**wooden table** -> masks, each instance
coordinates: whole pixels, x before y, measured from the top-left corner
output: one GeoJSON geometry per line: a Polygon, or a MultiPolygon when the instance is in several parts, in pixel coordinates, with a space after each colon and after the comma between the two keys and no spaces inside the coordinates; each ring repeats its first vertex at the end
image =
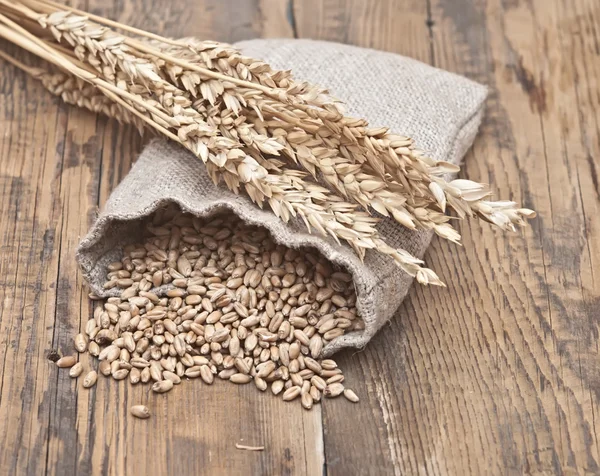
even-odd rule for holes
{"type": "Polygon", "coordinates": [[[425,259],[449,285],[447,290],[414,286],[395,319],[361,352],[343,352],[338,359],[362,403],[331,401],[308,412],[248,387],[220,383],[209,387],[194,381],[163,397],[148,394],[148,388],[102,379],[93,390],[84,390],[48,360],[53,352],[72,352],[72,338],[91,311],[73,255],[77,245],[110,192],[129,169],[142,144],[133,129],[60,103],[34,81],[4,63],[0,64],[0,303],[0,474],[151,474],[385,475],[390,474],[600,474],[599,428],[595,425],[600,413],[600,202],[599,197],[600,51],[600,4],[593,0],[91,0],[76,5],[136,26],[176,36],[191,35],[231,42],[256,37],[313,37],[393,51],[467,76],[491,87],[481,134],[466,159],[464,176],[493,184],[500,197],[513,198],[538,211],[539,216],[525,232],[510,236],[476,222],[459,223],[464,248],[435,239],[425,259]],[[145,422],[131,418],[127,408],[138,402],[149,402],[154,416],[145,422]],[[235,443],[266,446],[264,453],[236,450],[235,443]]]}

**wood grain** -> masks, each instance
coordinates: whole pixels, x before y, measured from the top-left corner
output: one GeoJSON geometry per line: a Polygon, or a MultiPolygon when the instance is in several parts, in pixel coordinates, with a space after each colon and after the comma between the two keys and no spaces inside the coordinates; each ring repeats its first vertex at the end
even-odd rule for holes
{"type": "Polygon", "coordinates": [[[49,361],[58,353],[72,353],[71,339],[91,311],[73,255],[77,244],[112,189],[128,171],[143,143],[134,130],[64,105],[49,96],[42,87],[7,65],[0,65],[0,236],[0,474],[341,474],[600,474],[599,431],[594,420],[600,411],[599,329],[600,197],[598,172],[600,151],[600,5],[594,0],[178,0],[92,0],[75,5],[133,25],[173,36],[193,35],[232,42],[258,36],[319,38],[397,52],[488,84],[490,93],[480,136],[465,160],[465,177],[492,183],[499,197],[511,197],[538,211],[539,217],[526,232],[508,236],[474,221],[458,225],[465,245],[461,249],[435,238],[425,259],[449,285],[447,289],[414,287],[398,313],[363,352],[344,352],[337,359],[362,400],[358,406],[336,399],[311,412],[256,393],[255,389],[220,383],[209,388],[195,381],[162,397],[147,393],[149,389],[103,379],[90,392],[80,388],[49,361]],[[126,414],[131,404],[148,402],[154,413],[149,421],[137,421],[126,414]],[[235,442],[266,447],[264,453],[235,450],[235,442]]]}
{"type": "MultiPolygon", "coordinates": [[[[421,22],[395,16],[397,30],[411,32],[389,48],[389,36],[383,28],[375,38],[364,36],[363,22],[373,25],[389,21],[379,1],[367,4],[348,1],[328,2],[323,25],[314,26],[308,14],[296,20],[300,33],[304,25],[325,38],[404,53],[416,37],[423,46],[431,43],[431,55],[421,59],[487,84],[490,88],[487,114],[478,140],[466,159],[465,176],[492,183],[500,196],[512,197],[538,210],[540,216],[524,234],[508,237],[476,222],[460,224],[465,248],[460,249],[436,239],[425,260],[450,284],[447,290],[414,287],[395,320],[362,353],[347,352],[341,361],[350,382],[365,382],[357,389],[368,401],[356,418],[344,418],[347,410],[341,406],[324,406],[325,446],[329,474],[392,474],[597,474],[599,453],[595,417],[598,413],[598,330],[600,285],[594,274],[599,258],[598,201],[598,23],[600,8],[595,2],[433,0],[420,10],[421,22]],[[332,21],[344,12],[345,26],[332,21]]],[[[303,2],[300,11],[316,10],[322,2],[303,2]]]]}
{"type": "Polygon", "coordinates": [[[423,34],[427,11],[427,2],[420,0],[297,0],[293,2],[297,32],[299,37],[327,40],[396,52],[426,62],[430,62],[431,47],[423,34]]]}

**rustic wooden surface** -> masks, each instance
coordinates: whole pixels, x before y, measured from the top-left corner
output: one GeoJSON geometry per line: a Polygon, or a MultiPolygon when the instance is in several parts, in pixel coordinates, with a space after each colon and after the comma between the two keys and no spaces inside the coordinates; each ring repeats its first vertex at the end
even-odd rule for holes
{"type": "Polygon", "coordinates": [[[121,21],[170,35],[194,35],[231,42],[256,37],[308,37],[338,41],[401,53],[475,79],[491,87],[481,134],[466,159],[465,177],[493,183],[500,196],[513,198],[538,211],[539,216],[524,233],[508,236],[476,222],[459,224],[465,247],[459,248],[436,239],[425,258],[449,285],[447,289],[414,287],[397,316],[363,352],[345,352],[337,359],[362,400],[360,406],[333,400],[309,413],[245,387],[188,385],[164,396],[149,395],[148,389],[104,379],[91,391],[84,390],[48,360],[55,352],[71,352],[71,338],[91,312],[73,256],[77,244],[110,192],[127,171],[142,145],[134,130],[59,103],[34,82],[5,64],[0,64],[0,363],[0,474],[269,474],[348,475],[377,474],[600,474],[600,431],[594,422],[600,413],[600,277],[600,192],[598,188],[600,101],[600,4],[593,0],[91,0],[74,4],[121,21]],[[148,401],[154,415],[149,421],[136,421],[126,413],[130,404],[148,401]],[[260,453],[235,450],[235,442],[267,447],[260,453]]]}

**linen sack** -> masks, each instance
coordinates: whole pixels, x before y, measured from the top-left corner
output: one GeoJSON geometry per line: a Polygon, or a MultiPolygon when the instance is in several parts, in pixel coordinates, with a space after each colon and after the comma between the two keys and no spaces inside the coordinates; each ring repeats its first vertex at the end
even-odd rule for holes
{"type": "MultiPolygon", "coordinates": [[[[306,246],[314,247],[332,262],[352,272],[357,295],[357,309],[365,324],[364,330],[346,334],[330,342],[322,351],[325,357],[344,347],[363,347],[395,313],[414,279],[398,268],[389,258],[369,249],[363,263],[347,245],[338,245],[330,238],[309,234],[300,219],[285,224],[269,211],[260,209],[244,196],[236,196],[223,186],[215,186],[199,160],[180,146],[164,140],[155,140],[146,147],[130,172],[112,193],[93,226],[78,248],[77,259],[92,290],[100,296],[117,295],[120,291],[114,289],[106,291],[101,287],[106,279],[106,264],[120,259],[123,246],[139,240],[143,227],[139,221],[159,208],[174,203],[186,211],[204,217],[229,208],[247,222],[268,228],[276,242],[295,248],[306,246]]],[[[393,132],[413,137],[418,147],[426,151],[434,159],[459,163],[474,139],[481,120],[486,88],[467,79],[399,55],[335,43],[306,40],[251,40],[236,44],[246,55],[265,60],[277,69],[292,69],[295,77],[327,87],[333,96],[345,102],[348,114],[367,119],[372,126],[388,126],[393,132]]],[[[378,226],[379,232],[389,245],[406,250],[415,256],[422,257],[431,239],[431,233],[410,231],[392,220],[386,218],[378,226]]]]}

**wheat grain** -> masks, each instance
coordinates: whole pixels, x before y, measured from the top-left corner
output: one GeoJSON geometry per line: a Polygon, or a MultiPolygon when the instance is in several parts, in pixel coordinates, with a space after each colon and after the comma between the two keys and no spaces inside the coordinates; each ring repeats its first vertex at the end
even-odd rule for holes
{"type": "MultiPolygon", "coordinates": [[[[320,400],[322,393],[343,381],[343,375],[332,359],[322,360],[313,343],[318,341],[320,350],[329,342],[327,334],[316,332],[321,319],[331,323],[339,336],[360,327],[351,275],[337,269],[310,250],[291,250],[274,243],[266,230],[245,224],[233,215],[219,215],[204,221],[172,209],[161,209],[145,224],[146,235],[143,242],[124,247],[122,261],[108,265],[107,279],[130,279],[138,285],[122,289],[120,297],[109,298],[95,309],[88,352],[93,343],[99,347],[100,372],[117,380],[129,379],[131,384],[153,382],[152,389],[155,393],[166,393],[186,379],[200,378],[206,384],[212,384],[216,375],[235,384],[253,383],[259,391],[270,391],[288,401],[298,399],[306,410],[320,400]],[[151,279],[157,272],[161,275],[160,283],[170,282],[172,287],[163,298],[151,290],[143,291],[143,281],[151,279]],[[97,325],[106,320],[106,328],[97,325]]],[[[90,373],[84,380],[84,386],[94,385],[97,374],[90,373]]],[[[73,373],[80,374],[83,368],[79,365],[73,373]]]]}
{"type": "Polygon", "coordinates": [[[69,369],[69,376],[73,378],[76,378],[80,376],[83,371],[83,365],[81,362],[77,362],[76,364],[69,369]]]}
{"type": "Polygon", "coordinates": [[[62,357],[56,361],[56,366],[60,368],[69,368],[74,366],[77,362],[77,357],[75,356],[66,356],[62,357]]]}
{"type": "Polygon", "coordinates": [[[149,410],[147,406],[145,405],[135,405],[130,408],[131,415],[132,414],[135,418],[145,419],[149,418],[151,415],[149,410]]]}
{"type": "Polygon", "coordinates": [[[83,387],[86,388],[90,388],[94,386],[96,384],[98,375],[97,372],[92,370],[84,377],[83,382],[83,387]]]}

